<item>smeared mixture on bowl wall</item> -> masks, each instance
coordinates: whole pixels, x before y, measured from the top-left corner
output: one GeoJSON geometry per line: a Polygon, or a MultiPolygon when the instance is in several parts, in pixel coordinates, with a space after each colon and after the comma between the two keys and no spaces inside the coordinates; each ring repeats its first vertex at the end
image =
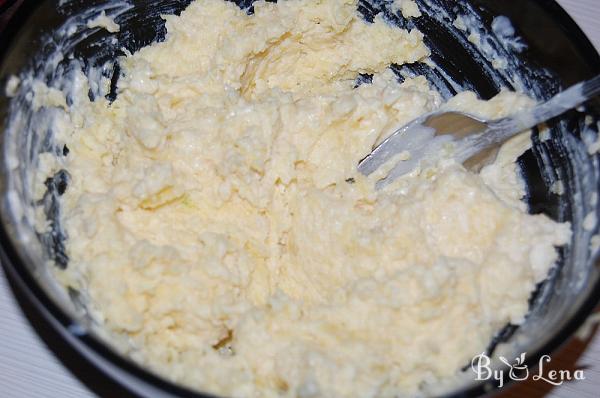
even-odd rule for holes
{"type": "MultiPolygon", "coordinates": [[[[371,24],[358,17],[356,1],[306,0],[254,3],[254,16],[222,0],[196,0],[179,16],[165,16],[168,33],[165,42],[153,44],[120,60],[123,71],[114,103],[102,98],[89,102],[87,82],[81,73],[81,91],[69,107],[56,90],[38,87],[36,101],[66,109],[58,137],[69,147],[69,156],[59,159],[44,153],[40,161],[39,190],[42,195],[44,178],[64,167],[72,176],[62,201],[69,265],[56,273],[61,282],[86,293],[94,316],[114,342],[138,361],[172,380],[207,392],[236,397],[386,397],[417,395],[456,377],[473,356],[484,351],[493,337],[507,323],[520,324],[528,311],[528,297],[558,259],[555,247],[567,243],[570,226],[556,223],[543,215],[529,215],[522,200],[524,190],[514,162],[529,140],[527,134],[506,145],[495,163],[476,174],[449,160],[418,170],[377,192],[374,179],[357,174],[357,163],[396,128],[422,114],[441,107],[464,110],[486,117],[498,117],[533,104],[525,95],[503,92],[489,102],[479,101],[473,93],[462,93],[445,104],[422,76],[400,82],[388,65],[425,61],[429,54],[420,32],[399,30],[378,17],[371,24]],[[356,86],[358,74],[373,74],[372,81],[356,86]]],[[[413,18],[421,15],[413,2],[400,1],[397,9],[413,18]]]]}

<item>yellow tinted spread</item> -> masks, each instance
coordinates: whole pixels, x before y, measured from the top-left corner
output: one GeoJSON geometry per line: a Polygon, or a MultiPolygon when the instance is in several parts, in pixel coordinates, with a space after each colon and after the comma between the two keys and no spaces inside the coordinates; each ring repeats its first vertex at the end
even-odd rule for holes
{"type": "MultiPolygon", "coordinates": [[[[63,200],[69,267],[56,273],[63,284],[85,290],[95,317],[112,341],[136,360],[172,380],[205,391],[236,397],[390,397],[419,394],[429,387],[454,378],[505,324],[523,322],[531,293],[557,259],[555,248],[569,239],[569,226],[555,223],[543,215],[528,215],[522,201],[523,189],[513,160],[530,140],[526,135],[506,145],[495,163],[477,175],[450,161],[414,173],[377,192],[374,179],[357,174],[356,166],[382,138],[418,115],[442,107],[465,110],[487,117],[498,117],[532,104],[524,95],[504,92],[487,103],[463,92],[445,105],[424,77],[408,78],[401,84],[388,65],[424,61],[429,54],[420,32],[400,30],[377,16],[372,24],[358,17],[355,0],[294,0],[254,3],[254,16],[223,0],[196,0],[179,16],[166,16],[167,39],[123,58],[119,94],[113,104],[102,98],[91,103],[84,94],[70,106],[60,134],[70,150],[65,165],[72,178],[63,200]],[[372,82],[355,87],[358,74],[374,74],[372,82]]],[[[420,15],[413,2],[401,1],[398,6],[408,15],[420,15]]],[[[40,174],[44,176],[54,167],[52,159],[41,158],[40,174]]],[[[52,95],[52,103],[66,106],[52,95]]]]}

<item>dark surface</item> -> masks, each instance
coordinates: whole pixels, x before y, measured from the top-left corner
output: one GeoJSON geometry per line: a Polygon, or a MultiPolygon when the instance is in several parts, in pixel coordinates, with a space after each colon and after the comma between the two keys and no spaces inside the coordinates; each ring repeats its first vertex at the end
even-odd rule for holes
{"type": "Polygon", "coordinates": [[[0,35],[2,33],[9,20],[18,7],[22,0],[0,0],[0,35]]]}

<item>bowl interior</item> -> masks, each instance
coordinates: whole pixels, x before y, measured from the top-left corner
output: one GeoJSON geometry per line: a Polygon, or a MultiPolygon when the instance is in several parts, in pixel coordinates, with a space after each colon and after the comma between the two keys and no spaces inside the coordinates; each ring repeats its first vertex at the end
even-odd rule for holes
{"type": "MultiPolygon", "coordinates": [[[[75,59],[88,75],[100,73],[113,80],[109,97],[114,99],[119,72],[118,59],[127,50],[133,52],[155,41],[164,39],[165,27],[160,15],[181,12],[190,1],[157,0],[109,1],[90,1],[70,0],[57,7],[54,1],[25,1],[0,39],[0,83],[13,74],[21,74],[22,87],[14,99],[0,97],[0,118],[2,125],[3,174],[1,182],[3,250],[11,254],[10,263],[32,277],[33,282],[66,316],[84,325],[90,322],[77,291],[64,292],[56,286],[46,269],[47,259],[54,260],[55,266],[68,267],[64,233],[60,224],[60,192],[68,182],[68,173],[59,173],[47,182],[48,191],[42,202],[34,202],[32,194],[33,171],[40,153],[49,152],[64,157],[69,148],[57,147],[53,141],[53,130],[43,123],[51,109],[34,110],[27,95],[31,88],[31,76],[42,79],[52,86],[61,88],[61,79],[73,69],[75,59]],[[86,27],[86,20],[105,9],[122,27],[117,34],[86,27]],[[40,234],[33,227],[33,211],[41,206],[52,226],[51,232],[40,234]],[[75,34],[65,35],[66,28],[76,26],[75,34]]],[[[539,100],[548,98],[559,90],[600,72],[600,58],[595,50],[562,9],[554,2],[530,0],[515,2],[476,0],[457,2],[450,0],[416,0],[424,16],[416,19],[406,19],[393,13],[389,1],[359,1],[358,11],[368,22],[380,13],[390,22],[402,28],[421,30],[432,53],[432,66],[421,63],[391,66],[400,79],[423,74],[446,99],[463,90],[471,90],[488,99],[503,89],[521,90],[539,100]],[[459,15],[468,18],[470,31],[459,30],[453,23],[459,15]],[[467,39],[470,32],[478,32],[486,46],[476,46],[467,39]],[[499,68],[493,60],[506,59],[504,67],[499,68]]],[[[592,213],[599,215],[598,201],[600,170],[598,155],[589,156],[586,144],[596,139],[600,100],[588,102],[582,112],[573,111],[549,123],[550,137],[541,140],[536,130],[532,135],[534,146],[517,161],[527,184],[526,201],[532,214],[543,213],[558,221],[571,223],[574,233],[571,243],[560,250],[560,261],[546,281],[540,285],[530,301],[531,309],[526,323],[519,327],[507,325],[490,344],[488,351],[493,352],[499,343],[508,355],[528,351],[531,363],[566,339],[598,302],[599,271],[594,265],[598,253],[590,249],[590,238],[599,231],[584,229],[584,218],[592,213]],[[563,195],[550,188],[559,180],[565,187],[563,195]]],[[[469,385],[463,390],[472,393],[483,391],[482,385],[469,385]]],[[[243,0],[236,3],[252,14],[251,1],[243,0]]],[[[91,89],[90,98],[100,95],[91,89]]]]}

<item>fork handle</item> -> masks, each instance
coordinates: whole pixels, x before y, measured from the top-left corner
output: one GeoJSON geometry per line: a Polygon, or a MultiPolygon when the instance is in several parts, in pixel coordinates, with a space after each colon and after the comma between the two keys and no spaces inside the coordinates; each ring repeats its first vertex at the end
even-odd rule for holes
{"type": "Polygon", "coordinates": [[[521,132],[562,114],[580,105],[589,99],[600,94],[600,74],[591,79],[577,84],[560,93],[549,100],[528,110],[520,112],[510,117],[500,119],[489,123],[489,127],[482,133],[464,138],[461,142],[460,148],[457,154],[457,159],[464,162],[477,153],[489,147],[500,143],[521,132]]]}
{"type": "Polygon", "coordinates": [[[589,99],[600,94],[600,75],[591,79],[577,84],[557,95],[548,101],[537,106],[533,110],[533,119],[523,129],[531,128],[538,124],[544,122],[580,105],[589,99]]]}

